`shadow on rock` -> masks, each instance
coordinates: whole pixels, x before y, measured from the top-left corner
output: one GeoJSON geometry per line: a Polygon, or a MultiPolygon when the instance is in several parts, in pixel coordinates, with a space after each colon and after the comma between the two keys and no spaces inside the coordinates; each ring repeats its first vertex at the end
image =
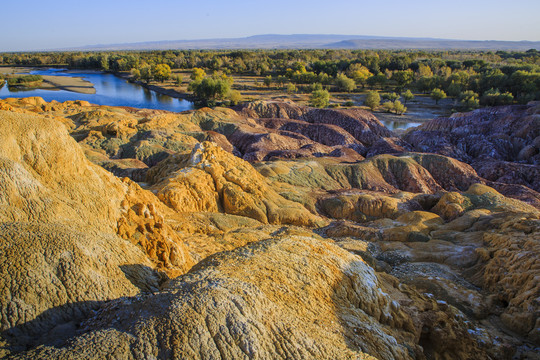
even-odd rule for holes
{"type": "Polygon", "coordinates": [[[108,301],[84,301],[82,302],[72,303],[50,309],[45,311],[32,320],[20,325],[15,326],[0,333],[0,338],[2,341],[0,349],[0,355],[13,354],[29,350],[37,346],[42,345],[58,347],[63,345],[66,340],[76,335],[79,330],[83,320],[94,315],[108,301]]]}

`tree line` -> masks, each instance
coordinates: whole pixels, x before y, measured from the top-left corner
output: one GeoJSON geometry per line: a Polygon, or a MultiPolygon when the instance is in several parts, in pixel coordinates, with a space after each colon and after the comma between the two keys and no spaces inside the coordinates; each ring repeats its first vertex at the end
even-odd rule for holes
{"type": "MultiPolygon", "coordinates": [[[[402,92],[411,89],[431,95],[434,99],[447,96],[456,98],[463,107],[474,108],[483,105],[497,105],[515,103],[525,103],[532,100],[540,100],[540,52],[534,49],[524,52],[436,51],[310,50],[194,50],[85,52],[0,53],[0,65],[35,66],[65,66],[70,68],[103,70],[116,73],[131,72],[134,77],[143,81],[163,81],[169,79],[172,69],[190,70],[197,68],[209,73],[215,72],[223,75],[242,74],[262,76],[265,85],[284,88],[289,92],[300,87],[308,87],[315,91],[325,91],[354,92],[366,89],[402,92]]],[[[204,86],[209,87],[211,82],[220,79],[209,77],[204,86]]]]}

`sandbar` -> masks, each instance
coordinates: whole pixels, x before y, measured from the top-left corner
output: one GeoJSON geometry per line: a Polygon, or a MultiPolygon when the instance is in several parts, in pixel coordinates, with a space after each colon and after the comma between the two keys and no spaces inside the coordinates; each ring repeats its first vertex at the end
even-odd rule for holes
{"type": "MultiPolygon", "coordinates": [[[[42,75],[43,81],[37,88],[47,90],[62,90],[87,94],[95,94],[96,91],[92,82],[85,80],[81,77],[56,76],[52,75],[42,75]]],[[[32,69],[21,67],[0,67],[0,74],[8,75],[9,74],[18,74],[30,72],[32,69]]]]}
{"type": "Polygon", "coordinates": [[[92,82],[85,80],[81,77],[54,76],[47,75],[43,75],[43,81],[39,88],[47,90],[63,90],[80,93],[89,94],[95,94],[96,92],[92,82]]]}

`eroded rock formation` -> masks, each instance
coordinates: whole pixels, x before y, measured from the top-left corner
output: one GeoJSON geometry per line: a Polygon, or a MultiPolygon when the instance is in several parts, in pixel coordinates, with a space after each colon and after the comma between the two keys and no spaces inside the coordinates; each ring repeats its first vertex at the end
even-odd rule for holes
{"type": "MultiPolygon", "coordinates": [[[[0,355],[15,358],[202,358],[463,359],[535,359],[540,345],[539,319],[540,196],[530,185],[538,166],[526,131],[517,132],[515,157],[497,161],[498,176],[482,168],[476,159],[459,156],[460,144],[448,145],[458,158],[410,151],[411,147],[383,127],[371,114],[358,110],[319,110],[278,102],[255,102],[236,109],[204,109],[178,114],[159,111],[94,106],[84,102],[47,103],[38,98],[0,100],[0,193],[0,355]],[[521,182],[505,178],[508,168],[517,173],[526,168],[521,182]],[[95,164],[132,179],[117,177],[95,164]],[[530,200],[528,204],[504,195],[530,200]]],[[[532,107],[497,110],[498,127],[510,122],[514,131],[513,112],[524,110],[530,118],[527,132],[534,133],[536,110],[532,107]]],[[[439,130],[435,142],[460,128],[474,127],[474,121],[465,119],[463,125],[439,130]]],[[[498,148],[493,126],[486,137],[498,148]]],[[[412,135],[422,138],[422,128],[412,135]]]]}
{"type": "Polygon", "coordinates": [[[469,113],[455,114],[448,118],[438,118],[428,122],[407,134],[403,139],[413,146],[416,151],[437,153],[457,159],[470,164],[486,179],[497,182],[524,185],[536,191],[540,190],[540,120],[540,104],[536,102],[525,106],[511,106],[480,109],[469,113]]]}

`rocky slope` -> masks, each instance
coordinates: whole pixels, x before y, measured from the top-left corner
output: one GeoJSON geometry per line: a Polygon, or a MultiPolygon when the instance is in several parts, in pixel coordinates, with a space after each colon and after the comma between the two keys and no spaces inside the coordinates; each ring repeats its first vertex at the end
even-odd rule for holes
{"type": "Polygon", "coordinates": [[[535,200],[536,192],[526,187],[485,178],[464,162],[442,155],[415,152],[363,111],[316,110],[285,103],[253,103],[237,109],[205,109],[179,114],[157,111],[93,106],[84,102],[48,103],[34,99],[0,101],[0,217],[0,355],[15,358],[168,358],[479,359],[537,359],[540,348],[539,302],[540,213],[535,206],[505,196],[502,192],[535,200]],[[118,178],[101,167],[143,182],[118,178]]]}
{"type": "Polygon", "coordinates": [[[480,109],[469,113],[455,114],[449,118],[439,118],[432,120],[405,135],[404,140],[411,144],[416,151],[437,153],[457,159],[471,164],[482,177],[491,181],[524,185],[536,191],[540,191],[540,103],[531,103],[526,106],[511,106],[480,109]]]}

